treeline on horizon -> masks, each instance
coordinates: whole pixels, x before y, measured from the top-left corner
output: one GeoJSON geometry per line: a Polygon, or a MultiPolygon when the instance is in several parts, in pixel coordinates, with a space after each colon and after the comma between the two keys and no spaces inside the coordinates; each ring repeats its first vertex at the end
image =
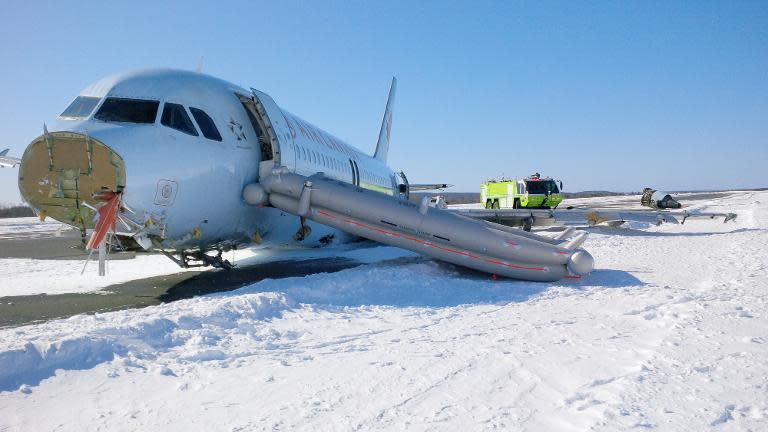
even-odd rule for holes
{"type": "Polygon", "coordinates": [[[4,206],[0,205],[0,218],[31,217],[36,215],[31,208],[25,205],[4,206]]]}

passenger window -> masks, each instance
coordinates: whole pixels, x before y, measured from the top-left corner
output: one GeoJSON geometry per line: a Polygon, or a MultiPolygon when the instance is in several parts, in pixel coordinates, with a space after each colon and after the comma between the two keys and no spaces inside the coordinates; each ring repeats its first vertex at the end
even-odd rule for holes
{"type": "Polygon", "coordinates": [[[95,97],[78,96],[65,110],[59,117],[72,118],[83,118],[88,117],[101,98],[95,97]]]}
{"type": "Polygon", "coordinates": [[[198,136],[198,134],[194,127],[191,120],[184,109],[183,105],[172,103],[165,103],[161,119],[161,124],[165,126],[169,127],[194,136],[198,136]]]}
{"type": "Polygon", "coordinates": [[[107,98],[95,116],[96,119],[107,122],[120,122],[149,124],[154,123],[159,106],[159,101],[121,98],[107,98]]]}
{"type": "Polygon", "coordinates": [[[204,137],[216,141],[222,141],[222,138],[213,121],[207,113],[200,109],[192,107],[190,107],[190,111],[195,119],[204,137]]]}

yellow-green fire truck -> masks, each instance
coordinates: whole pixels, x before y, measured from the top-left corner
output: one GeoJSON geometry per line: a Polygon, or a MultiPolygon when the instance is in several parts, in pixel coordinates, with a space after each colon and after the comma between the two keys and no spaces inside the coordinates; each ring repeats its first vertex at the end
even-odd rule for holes
{"type": "Polygon", "coordinates": [[[526,178],[509,180],[505,179],[497,180],[491,180],[481,185],[481,202],[487,209],[512,208],[556,208],[562,201],[561,191],[563,182],[557,182],[551,178],[543,178],[537,173],[526,178]]]}

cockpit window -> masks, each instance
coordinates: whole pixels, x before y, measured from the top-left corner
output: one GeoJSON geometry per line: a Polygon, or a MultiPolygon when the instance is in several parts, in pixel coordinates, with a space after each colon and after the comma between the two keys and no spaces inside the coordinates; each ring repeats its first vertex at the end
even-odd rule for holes
{"type": "Polygon", "coordinates": [[[99,97],[78,96],[62,113],[59,117],[72,118],[83,118],[88,117],[98,103],[100,99],[99,97]]]}
{"type": "Polygon", "coordinates": [[[139,123],[149,124],[154,123],[159,106],[159,101],[110,97],[106,99],[97,113],[94,118],[107,122],[116,122],[139,123]]]}
{"type": "Polygon", "coordinates": [[[198,125],[202,133],[206,138],[217,141],[222,141],[222,138],[213,121],[207,113],[200,109],[192,107],[189,108],[198,125]]]}
{"type": "Polygon", "coordinates": [[[195,136],[199,136],[191,120],[187,114],[183,106],[175,103],[165,103],[161,119],[161,124],[188,134],[195,136]]]}

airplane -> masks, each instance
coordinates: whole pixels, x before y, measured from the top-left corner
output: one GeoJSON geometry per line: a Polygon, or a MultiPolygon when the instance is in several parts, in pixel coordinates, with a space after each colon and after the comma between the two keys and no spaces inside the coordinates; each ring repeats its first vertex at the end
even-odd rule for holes
{"type": "MultiPolygon", "coordinates": [[[[25,150],[19,170],[19,188],[22,196],[43,220],[47,216],[79,228],[85,240],[86,230],[93,229],[87,248],[98,251],[101,265],[108,238],[128,248],[160,251],[182,267],[205,266],[231,268],[221,252],[251,244],[269,246],[301,243],[315,246],[362,237],[414,251],[444,261],[499,276],[538,281],[579,278],[593,270],[594,259],[581,247],[587,234],[564,233],[554,237],[536,235],[430,208],[428,198],[417,204],[409,201],[410,186],[404,173],[387,166],[396,80],[392,81],[375,151],[371,156],[278,106],[268,94],[198,72],[168,69],[149,69],[122,73],[99,80],[83,90],[61,114],[25,150]]],[[[443,182],[419,187],[448,187],[443,182]]]]}
{"type": "Polygon", "coordinates": [[[8,148],[0,152],[0,168],[8,167],[12,168],[16,166],[20,163],[20,159],[14,157],[8,156],[9,149],[8,148]]]}

